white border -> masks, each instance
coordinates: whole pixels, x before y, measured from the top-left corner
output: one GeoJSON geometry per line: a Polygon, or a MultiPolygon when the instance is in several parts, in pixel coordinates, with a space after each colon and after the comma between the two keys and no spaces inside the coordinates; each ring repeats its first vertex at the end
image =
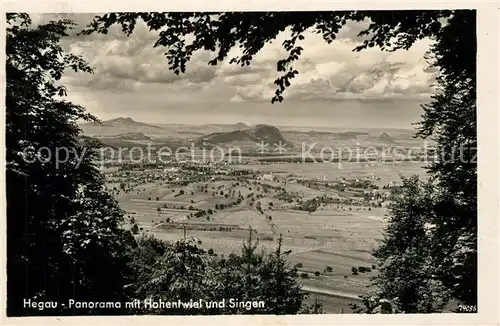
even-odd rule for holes
{"type": "MultiPolygon", "coordinates": [[[[479,293],[477,314],[431,314],[409,315],[364,315],[348,314],[326,315],[271,316],[251,315],[187,317],[163,316],[87,317],[51,317],[5,318],[6,297],[4,282],[0,287],[1,298],[0,307],[2,318],[0,324],[19,325],[44,324],[109,324],[132,325],[145,323],[163,325],[172,323],[178,325],[195,325],[199,324],[214,325],[256,324],[263,325],[413,325],[499,325],[499,319],[499,240],[499,149],[499,58],[499,11],[498,2],[446,1],[425,1],[417,2],[395,1],[346,1],[342,2],[324,1],[288,1],[284,0],[266,1],[210,1],[142,2],[108,1],[104,2],[66,1],[4,1],[0,4],[2,13],[19,11],[33,13],[52,12],[166,11],[287,11],[393,9],[438,9],[445,8],[468,9],[477,9],[478,58],[478,190],[479,194],[478,209],[479,254],[478,289],[479,293]]],[[[2,171],[0,175],[0,193],[5,195],[5,139],[5,114],[0,114],[1,131],[0,160],[2,171]]],[[[1,50],[0,65],[5,68],[5,20],[1,18],[1,50]]],[[[6,267],[5,236],[1,236],[1,256],[2,282],[5,281],[6,267]]],[[[0,215],[1,227],[5,235],[5,196],[0,196],[1,205],[4,210],[0,215]]],[[[5,98],[4,77],[4,70],[2,70],[1,96],[5,98]]]]}

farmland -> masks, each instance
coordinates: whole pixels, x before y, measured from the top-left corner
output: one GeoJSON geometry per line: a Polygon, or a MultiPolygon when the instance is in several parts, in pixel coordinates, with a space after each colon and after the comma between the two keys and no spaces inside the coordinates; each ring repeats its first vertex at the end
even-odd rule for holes
{"type": "MultiPolygon", "coordinates": [[[[376,273],[375,261],[370,254],[380,240],[387,200],[378,202],[350,198],[358,194],[367,193],[366,189],[356,189],[356,185],[350,186],[349,180],[366,179],[380,185],[397,180],[398,175],[390,172],[390,168],[375,166],[371,169],[352,165],[343,169],[331,169],[329,164],[290,164],[286,163],[236,167],[257,170],[261,173],[275,173],[272,181],[253,176],[246,177],[229,175],[201,178],[192,182],[172,182],[161,169],[151,171],[158,177],[144,177],[145,182],[137,182],[130,186],[124,186],[125,191],[119,189],[120,172],[113,172],[115,180],[108,186],[114,189],[120,205],[139,228],[139,233],[150,234],[167,241],[175,241],[184,237],[194,237],[205,251],[211,249],[221,258],[240,251],[243,243],[252,231],[252,238],[259,241],[259,248],[269,251],[276,248],[280,234],[283,241],[283,250],[292,250],[286,258],[290,265],[296,266],[305,289],[322,289],[314,296],[327,297],[325,309],[334,312],[347,307],[347,302],[363,292],[369,284],[369,278],[376,273]],[[320,202],[315,209],[309,210],[297,207],[310,202],[320,202]],[[301,182],[289,177],[279,171],[293,171],[294,177],[301,177],[301,182]],[[342,183],[346,189],[339,190],[336,186],[340,179],[348,181],[342,183]],[[318,182],[317,178],[326,176],[329,182],[318,182]],[[324,292],[341,294],[336,299],[324,292]],[[360,270],[364,271],[353,273],[353,268],[360,270]]],[[[388,190],[370,190],[370,196],[377,192],[387,197],[388,190]]],[[[406,166],[407,174],[418,172],[418,167],[406,166]]],[[[131,173],[145,174],[139,170],[131,173]]]]}

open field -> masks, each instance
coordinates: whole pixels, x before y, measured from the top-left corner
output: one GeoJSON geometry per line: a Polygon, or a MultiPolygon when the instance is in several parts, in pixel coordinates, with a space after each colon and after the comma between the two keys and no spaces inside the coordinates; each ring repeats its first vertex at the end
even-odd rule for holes
{"type": "MultiPolygon", "coordinates": [[[[348,212],[336,209],[332,204],[312,213],[294,210],[284,210],[276,211],[268,209],[268,202],[273,201],[277,206],[280,202],[273,198],[262,199],[263,215],[244,203],[239,206],[215,212],[209,221],[203,218],[186,218],[190,210],[162,209],[160,214],[155,209],[165,202],[189,205],[191,199],[197,204],[213,205],[227,202],[227,198],[197,191],[195,185],[188,189],[184,187],[186,195],[173,197],[170,189],[165,190],[163,186],[146,187],[145,196],[134,196],[123,197],[120,201],[123,208],[130,212],[135,212],[134,217],[145,232],[168,241],[175,241],[185,236],[201,240],[201,247],[214,250],[217,254],[226,256],[232,253],[239,253],[244,242],[247,238],[250,227],[257,232],[252,236],[259,241],[260,248],[268,251],[276,249],[278,237],[283,236],[283,250],[293,250],[287,259],[291,265],[301,264],[299,273],[309,273],[309,278],[303,280],[304,285],[320,287],[332,291],[341,291],[355,295],[360,294],[368,284],[368,279],[374,272],[352,276],[351,267],[370,267],[374,262],[369,253],[376,245],[381,236],[383,209],[370,211],[348,212]],[[164,229],[156,225],[165,221],[167,217],[172,222],[196,225],[202,228],[185,230],[180,227],[173,229],[164,229]],[[208,229],[213,225],[237,225],[241,230],[225,231],[203,231],[203,224],[208,229]],[[160,197],[160,201],[141,199],[147,196],[160,197]],[[332,272],[324,272],[327,266],[332,267],[332,272]],[[320,277],[313,276],[316,271],[321,273],[320,277]],[[189,189],[193,189],[194,195],[190,195],[189,189]],[[272,221],[268,220],[266,216],[272,216],[272,221]]],[[[214,187],[230,187],[228,183],[216,183],[214,187]]],[[[295,185],[297,189],[306,187],[295,185]]]]}
{"type": "MultiPolygon", "coordinates": [[[[284,251],[292,250],[286,258],[289,264],[297,267],[304,289],[312,293],[310,300],[317,298],[322,301],[326,311],[332,313],[351,312],[348,304],[369,287],[369,279],[377,273],[374,259],[371,254],[382,236],[386,206],[362,200],[358,195],[371,190],[370,188],[354,188],[350,185],[343,190],[310,183],[319,180],[340,182],[341,178],[348,180],[372,180],[373,184],[382,186],[399,181],[399,175],[425,174],[420,164],[406,162],[391,164],[342,163],[340,167],[336,164],[315,163],[297,164],[292,163],[248,164],[235,167],[246,170],[252,169],[262,174],[271,172],[277,179],[264,180],[258,176],[227,176],[223,174],[209,181],[195,181],[185,185],[172,184],[159,177],[152,182],[146,181],[133,186],[127,191],[116,192],[120,205],[136,222],[141,232],[168,241],[176,241],[184,237],[192,237],[198,240],[199,246],[206,250],[211,249],[220,257],[225,257],[233,253],[240,253],[243,244],[252,230],[252,239],[259,241],[259,250],[274,251],[281,235],[284,251]],[[301,210],[297,203],[325,197],[339,201],[322,202],[312,212],[301,210]],[[352,273],[354,267],[369,268],[368,272],[352,273]]],[[[375,187],[374,193],[384,194],[389,191],[375,187]]],[[[120,185],[116,180],[107,186],[119,189],[120,185]]],[[[143,180],[150,180],[150,173],[143,180]]]]}
{"type": "Polygon", "coordinates": [[[255,164],[237,165],[236,168],[249,169],[259,169],[265,173],[289,173],[313,179],[325,177],[328,180],[336,180],[340,178],[369,178],[373,176],[381,178],[380,183],[386,184],[392,181],[399,181],[399,175],[409,176],[415,174],[419,175],[421,178],[425,178],[425,170],[421,167],[425,164],[422,162],[397,162],[375,163],[339,162],[341,163],[283,163],[261,164],[255,164]]]}

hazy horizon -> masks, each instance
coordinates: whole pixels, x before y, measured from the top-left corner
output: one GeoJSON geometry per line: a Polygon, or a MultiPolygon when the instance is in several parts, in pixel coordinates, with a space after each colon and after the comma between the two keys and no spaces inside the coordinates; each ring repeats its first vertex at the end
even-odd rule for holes
{"type": "Polygon", "coordinates": [[[383,99],[369,100],[348,99],[350,100],[314,101],[292,101],[275,104],[265,102],[225,103],[194,103],[190,104],[180,103],[175,106],[150,108],[146,111],[128,112],[116,112],[98,115],[98,118],[104,121],[121,117],[125,118],[129,117],[138,122],[160,125],[179,124],[188,125],[229,124],[244,123],[248,125],[267,124],[288,127],[351,128],[365,128],[414,129],[412,123],[418,122],[422,113],[420,105],[426,101],[417,100],[383,99]]]}

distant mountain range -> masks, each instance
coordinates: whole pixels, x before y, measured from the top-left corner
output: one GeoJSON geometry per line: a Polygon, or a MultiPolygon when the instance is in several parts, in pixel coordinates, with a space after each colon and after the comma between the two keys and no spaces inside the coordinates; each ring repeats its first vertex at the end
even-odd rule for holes
{"type": "Polygon", "coordinates": [[[242,122],[234,124],[213,124],[197,125],[165,124],[155,125],[136,121],[128,116],[107,120],[98,123],[85,123],[80,125],[83,131],[83,135],[96,138],[106,145],[117,148],[153,145],[157,147],[168,146],[173,149],[183,146],[189,146],[192,142],[197,147],[230,146],[243,148],[247,150],[256,149],[256,144],[266,143],[272,149],[280,144],[291,150],[299,148],[302,143],[312,144],[316,142],[322,146],[350,146],[356,144],[363,146],[381,146],[407,144],[410,138],[405,132],[381,130],[377,133],[370,131],[353,131],[335,129],[331,131],[307,129],[296,130],[289,126],[281,128],[266,124],[250,126],[242,122]]]}
{"type": "Polygon", "coordinates": [[[369,136],[369,133],[365,132],[347,131],[349,132],[333,133],[334,140],[335,139],[342,140],[346,140],[357,139],[359,135],[360,136],[369,136]]]}
{"type": "Polygon", "coordinates": [[[385,144],[389,144],[396,145],[398,144],[394,139],[385,132],[380,135],[381,136],[375,137],[366,132],[350,131],[346,132],[336,133],[333,133],[333,138],[336,140],[359,140],[361,139],[365,140],[369,140],[381,142],[385,144]]]}

